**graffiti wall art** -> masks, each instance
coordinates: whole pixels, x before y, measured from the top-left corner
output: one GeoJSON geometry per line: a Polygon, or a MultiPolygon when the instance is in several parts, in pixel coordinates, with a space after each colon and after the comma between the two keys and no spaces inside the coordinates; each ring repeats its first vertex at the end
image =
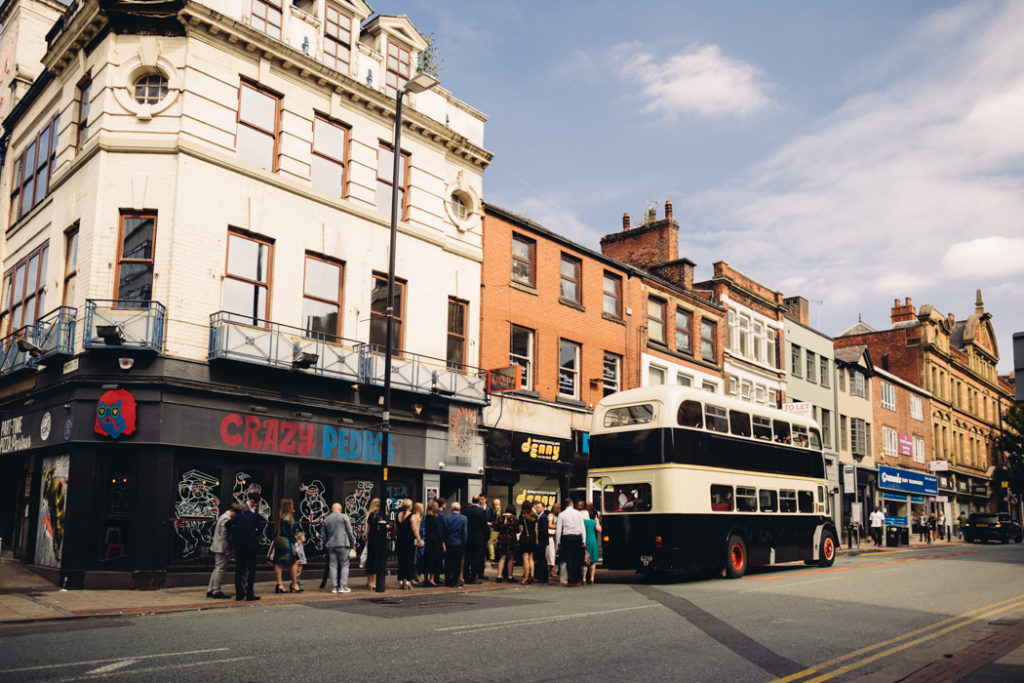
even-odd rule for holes
{"type": "Polygon", "coordinates": [[[299,515],[298,526],[306,532],[306,553],[309,554],[311,549],[316,552],[322,551],[321,530],[324,517],[328,514],[329,508],[325,495],[326,491],[323,482],[315,479],[308,484],[300,484],[300,491],[302,495],[299,505],[299,515]]]}
{"type": "Polygon", "coordinates": [[[349,516],[357,541],[360,546],[365,542],[365,524],[367,520],[367,509],[372,498],[373,486],[373,481],[357,481],[346,484],[346,490],[351,489],[346,496],[343,504],[345,513],[349,516]]]}
{"type": "Polygon", "coordinates": [[[52,567],[60,567],[65,530],[68,475],[70,455],[63,455],[43,458],[38,528],[37,532],[35,560],[37,564],[52,567]]]}
{"type": "Polygon", "coordinates": [[[201,548],[208,548],[212,540],[213,531],[220,512],[219,499],[216,494],[221,482],[217,477],[195,469],[190,469],[182,474],[177,486],[178,492],[178,499],[175,504],[174,531],[183,544],[178,559],[187,559],[195,557],[201,548]]]}

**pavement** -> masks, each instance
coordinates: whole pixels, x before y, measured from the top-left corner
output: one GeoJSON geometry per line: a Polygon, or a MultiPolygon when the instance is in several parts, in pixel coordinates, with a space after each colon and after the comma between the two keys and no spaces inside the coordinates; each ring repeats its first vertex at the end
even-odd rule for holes
{"type": "MultiPolygon", "coordinates": [[[[12,558],[2,557],[0,561],[0,638],[6,626],[62,620],[130,616],[221,609],[241,609],[331,600],[365,599],[378,595],[368,589],[362,576],[354,575],[350,581],[351,593],[337,595],[318,589],[319,572],[306,583],[307,589],[304,593],[274,594],[274,582],[258,582],[255,590],[262,600],[252,602],[206,598],[206,587],[185,587],[150,590],[67,590],[58,588],[12,558]]],[[[1024,611],[988,623],[968,634],[960,650],[945,656],[900,680],[916,683],[927,681],[965,681],[969,683],[993,683],[997,681],[1024,681],[1024,611]]],[[[391,599],[409,596],[502,589],[505,585],[486,581],[479,585],[465,586],[457,589],[416,587],[409,591],[400,591],[395,576],[389,576],[386,593],[391,599]]],[[[852,548],[840,547],[840,555],[860,556],[913,549],[965,546],[962,541],[923,543],[916,541],[898,548],[876,547],[869,541],[852,548]]]]}

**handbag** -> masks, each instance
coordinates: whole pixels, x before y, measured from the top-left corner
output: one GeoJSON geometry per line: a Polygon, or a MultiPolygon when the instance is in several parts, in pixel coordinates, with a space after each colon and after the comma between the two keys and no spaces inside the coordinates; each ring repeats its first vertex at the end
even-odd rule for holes
{"type": "Polygon", "coordinates": [[[358,555],[356,550],[354,549],[356,548],[350,548],[349,553],[349,560],[353,560],[357,559],[358,555]]]}
{"type": "Polygon", "coordinates": [[[368,546],[367,542],[364,546],[360,555],[360,562],[359,564],[360,568],[365,568],[367,560],[368,546]]]}

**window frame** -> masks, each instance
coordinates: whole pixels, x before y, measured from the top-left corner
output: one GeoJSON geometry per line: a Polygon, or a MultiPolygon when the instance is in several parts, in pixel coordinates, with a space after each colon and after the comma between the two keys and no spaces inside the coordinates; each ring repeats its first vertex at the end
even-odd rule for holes
{"type": "Polygon", "coordinates": [[[323,55],[325,64],[347,75],[351,73],[352,17],[337,4],[328,0],[325,4],[323,43],[323,55]],[[347,26],[348,42],[343,41],[339,35],[331,33],[329,29],[333,25],[340,27],[347,26]],[[328,51],[328,43],[343,47],[348,56],[345,60],[339,59],[337,47],[333,52],[328,51]],[[337,19],[333,18],[332,13],[338,15],[337,19]],[[344,65],[344,69],[339,68],[339,63],[344,65]],[[347,19],[347,24],[343,23],[347,19]]]}
{"type": "Polygon", "coordinates": [[[923,408],[923,402],[920,396],[911,393],[910,398],[910,408],[911,418],[920,421],[924,421],[923,408]]]}
{"type": "Polygon", "coordinates": [[[605,315],[609,315],[617,319],[622,319],[622,277],[606,270],[603,275],[603,292],[602,311],[605,315]],[[614,312],[609,312],[609,300],[613,304],[614,312]],[[612,285],[612,292],[608,287],[610,282],[612,285]]]}
{"type": "Polygon", "coordinates": [[[805,378],[808,383],[816,383],[817,354],[809,349],[807,349],[805,354],[806,374],[805,378]]]}
{"type": "MultiPolygon", "coordinates": [[[[323,114],[315,113],[312,126],[311,155],[318,157],[341,167],[341,191],[339,197],[344,198],[348,196],[349,178],[349,163],[351,139],[351,126],[323,114]],[[317,125],[318,121],[341,131],[344,139],[342,152],[343,158],[334,157],[327,151],[317,150],[317,125]]],[[[316,184],[313,177],[314,173],[312,163],[310,169],[310,181],[316,190],[316,184]]]]}
{"type": "Polygon", "coordinates": [[[447,302],[448,315],[446,329],[446,359],[448,370],[458,370],[467,367],[468,334],[469,316],[469,302],[449,295],[447,302]],[[452,330],[452,317],[453,307],[461,310],[462,329],[461,333],[452,330]],[[460,349],[461,360],[452,360],[450,351],[453,340],[457,343],[460,349]]]}
{"type": "Polygon", "coordinates": [[[250,7],[250,25],[260,31],[273,38],[281,40],[283,33],[283,8],[281,7],[280,0],[252,0],[250,7]],[[270,22],[272,10],[277,12],[278,24],[270,22]],[[264,14],[258,14],[257,8],[264,8],[264,14]],[[267,30],[267,27],[272,27],[276,29],[276,33],[267,30]]]}
{"type": "Polygon", "coordinates": [[[330,333],[314,332],[307,327],[305,318],[301,322],[301,326],[309,336],[321,336],[325,335],[336,339],[341,337],[345,264],[340,260],[306,250],[303,261],[303,284],[302,291],[303,307],[307,299],[320,303],[333,305],[337,307],[336,326],[334,331],[330,333]],[[318,261],[338,268],[338,290],[336,300],[330,300],[314,294],[309,294],[307,290],[308,266],[310,260],[318,261]]]}
{"type": "Polygon", "coordinates": [[[517,233],[513,232],[511,254],[512,259],[511,280],[519,284],[536,288],[536,240],[517,233]],[[527,275],[526,279],[516,276],[516,263],[521,264],[525,264],[527,275]],[[516,254],[516,243],[523,245],[527,248],[527,261],[516,254]]]}
{"type": "MultiPolygon", "coordinates": [[[[255,321],[262,321],[268,324],[272,300],[273,282],[274,244],[273,240],[256,236],[238,228],[229,228],[225,254],[224,280],[228,279],[257,287],[262,287],[265,291],[264,301],[265,301],[262,317],[253,318],[253,325],[259,324],[255,321]],[[229,269],[230,260],[231,240],[232,236],[267,246],[266,281],[258,281],[239,275],[232,275],[229,269]]],[[[224,302],[224,295],[222,286],[221,301],[222,309],[224,302]]],[[[241,314],[231,311],[235,315],[243,315],[248,318],[249,314],[241,314]]]]}
{"type": "Polygon", "coordinates": [[[581,375],[582,351],[582,344],[563,338],[558,338],[558,361],[557,392],[559,396],[579,400],[581,393],[580,379],[581,375]],[[573,378],[573,391],[571,394],[563,391],[563,384],[562,380],[563,372],[571,374],[573,378]],[[562,365],[563,347],[570,347],[573,351],[573,367],[562,365]]]}
{"type": "Polygon", "coordinates": [[[86,75],[79,83],[77,87],[77,117],[76,126],[75,149],[76,155],[80,152],[89,136],[88,125],[88,121],[91,105],[91,91],[93,82],[90,75],[86,75]]]}
{"type": "Polygon", "coordinates": [[[602,365],[602,384],[603,396],[607,396],[621,390],[621,378],[622,356],[608,351],[604,351],[602,365]],[[614,377],[610,380],[608,370],[611,365],[614,369],[614,377]]]}
{"type": "Polygon", "coordinates": [[[397,94],[413,75],[411,55],[412,51],[393,40],[389,38],[384,56],[385,66],[385,92],[388,97],[397,98],[397,94]],[[393,46],[398,53],[394,60],[398,68],[392,68],[392,50],[393,46]],[[407,68],[404,77],[400,70],[403,65],[407,68]],[[395,83],[391,83],[393,75],[395,83]]]}
{"type": "Polygon", "coordinates": [[[798,345],[794,343],[791,343],[791,374],[795,377],[802,377],[803,363],[803,359],[802,348],[798,345]]]}
{"type": "Polygon", "coordinates": [[[12,180],[12,216],[16,215],[18,219],[22,218],[40,203],[49,193],[49,187],[55,165],[56,152],[58,140],[60,115],[58,114],[43,126],[18,157],[15,174],[16,179],[12,180]],[[39,179],[44,167],[46,171],[46,181],[44,189],[40,190],[39,179]],[[41,144],[45,134],[47,147],[44,153],[40,154],[41,144]],[[26,185],[31,181],[30,191],[26,193],[26,185]],[[15,202],[17,202],[17,213],[13,211],[15,202]]]}
{"type": "Polygon", "coordinates": [[[675,310],[675,351],[692,354],[692,334],[691,329],[693,318],[693,312],[677,306],[675,310]],[[680,320],[681,316],[685,319],[685,323],[681,325],[680,320]],[[685,344],[681,343],[682,335],[685,335],[685,344]]]}
{"type": "MultiPolygon", "coordinates": [[[[399,209],[399,220],[404,221],[408,220],[409,202],[409,176],[411,168],[411,152],[401,151],[401,181],[398,187],[402,194],[399,209]]],[[[381,149],[385,149],[394,154],[394,146],[380,139],[377,149],[377,176],[376,180],[378,191],[381,184],[390,186],[392,194],[395,190],[393,180],[393,167],[387,170],[387,177],[381,177],[380,172],[381,149]]],[[[383,213],[390,214],[393,198],[389,196],[389,201],[386,207],[377,206],[378,210],[384,209],[383,213]]]]}
{"type": "Polygon", "coordinates": [[[716,331],[717,323],[707,318],[701,318],[701,358],[706,361],[715,362],[716,345],[716,331]],[[711,334],[705,334],[705,327],[711,334]]]}
{"type": "Polygon", "coordinates": [[[509,362],[522,368],[521,373],[522,377],[521,386],[522,390],[532,390],[534,384],[536,339],[536,330],[510,322],[509,351],[509,362]],[[514,353],[513,348],[513,339],[517,329],[527,333],[527,354],[525,355],[514,353]],[[518,358],[524,360],[526,364],[518,362],[518,358]]]}
{"type": "Polygon", "coordinates": [[[883,455],[890,457],[897,457],[899,454],[899,442],[897,430],[884,426],[882,426],[883,455]]]}
{"type": "Polygon", "coordinates": [[[881,408],[896,412],[896,394],[894,385],[884,380],[880,380],[881,408]]]}
{"type": "Polygon", "coordinates": [[[560,277],[559,300],[582,306],[582,259],[562,251],[560,260],[559,275],[560,277]],[[570,286],[575,289],[575,297],[566,296],[565,291],[566,286],[570,286]],[[565,270],[566,265],[570,267],[572,271],[571,275],[566,275],[565,270]]]}
{"type": "MultiPolygon", "coordinates": [[[[386,350],[386,341],[387,300],[386,292],[388,280],[388,274],[373,271],[371,281],[370,329],[368,340],[370,344],[375,344],[380,348],[382,353],[386,350]],[[373,291],[378,283],[382,283],[385,292],[384,303],[384,311],[380,313],[373,311],[373,291]],[[374,319],[384,318],[384,338],[378,343],[373,341],[374,319]]],[[[393,319],[392,340],[392,356],[400,356],[404,346],[404,309],[406,305],[406,280],[395,277],[394,282],[394,297],[399,302],[392,314],[393,319]]]]}
{"type": "Polygon", "coordinates": [[[851,370],[850,385],[850,395],[862,398],[867,398],[867,383],[865,374],[858,369],[851,370]]]}
{"type": "Polygon", "coordinates": [[[77,255],[79,236],[79,226],[77,223],[65,232],[64,249],[64,269],[63,278],[62,301],[62,306],[73,306],[74,292],[74,284],[77,279],[77,255]],[[72,285],[69,289],[69,283],[72,285]]]}
{"type": "MultiPolygon", "coordinates": [[[[124,264],[148,265],[150,270],[150,297],[149,302],[153,300],[153,289],[156,277],[155,268],[155,252],[158,224],[158,212],[149,210],[139,211],[133,211],[121,210],[119,218],[118,247],[114,283],[113,299],[119,302],[121,301],[121,269],[124,264]],[[151,220],[153,224],[152,233],[152,241],[149,258],[128,258],[124,257],[125,233],[125,224],[128,219],[151,220]]],[[[144,301],[140,300],[126,300],[128,301],[144,301]]]]}
{"type": "MultiPolygon", "coordinates": [[[[238,104],[236,114],[236,125],[235,146],[236,156],[238,152],[238,127],[243,126],[258,133],[270,136],[273,142],[271,166],[268,170],[276,173],[279,169],[279,151],[281,131],[282,96],[246,79],[241,79],[238,92],[238,104]],[[274,129],[271,131],[243,118],[242,103],[242,92],[247,88],[256,93],[273,99],[275,104],[274,129]]],[[[252,0],[256,2],[260,0],[252,0]]]]}
{"type": "Polygon", "coordinates": [[[831,384],[830,375],[830,362],[828,357],[823,355],[819,355],[819,384],[824,388],[830,388],[831,384]]]}
{"type": "Polygon", "coordinates": [[[47,262],[49,254],[49,240],[42,243],[27,254],[4,273],[2,291],[3,299],[0,303],[0,336],[6,336],[27,325],[33,325],[45,312],[45,306],[47,262]],[[30,294],[27,287],[31,262],[34,257],[38,257],[36,275],[35,273],[36,286],[30,294]],[[21,297],[16,303],[14,299],[15,282],[19,269],[24,266],[21,287],[21,297]],[[25,303],[30,297],[33,301],[34,311],[31,318],[27,317],[25,303]],[[14,307],[19,309],[21,322],[14,327],[14,307]]]}
{"type": "Polygon", "coordinates": [[[656,296],[648,295],[647,306],[647,313],[648,341],[650,341],[665,345],[667,340],[666,333],[667,301],[656,296]],[[656,336],[653,333],[654,325],[659,325],[660,335],[656,336]],[[660,318],[652,313],[652,306],[656,311],[660,308],[660,318]]]}

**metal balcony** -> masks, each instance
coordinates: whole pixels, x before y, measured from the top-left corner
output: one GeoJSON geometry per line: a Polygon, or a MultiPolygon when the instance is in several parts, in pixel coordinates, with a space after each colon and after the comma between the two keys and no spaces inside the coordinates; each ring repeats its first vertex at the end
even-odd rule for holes
{"type": "Polygon", "coordinates": [[[76,330],[76,309],[72,307],[62,306],[41,317],[33,327],[32,342],[39,351],[37,359],[41,361],[54,356],[69,356],[74,354],[74,345],[76,330]]]}
{"type": "MultiPolygon", "coordinates": [[[[392,387],[423,394],[430,394],[451,397],[464,401],[487,404],[486,385],[486,373],[478,369],[427,356],[403,351],[392,356],[392,387]]],[[[385,347],[374,344],[367,344],[364,362],[365,382],[372,385],[384,386],[385,347]]]]}
{"type": "Polygon", "coordinates": [[[86,299],[82,347],[88,349],[103,349],[120,348],[150,351],[158,353],[162,352],[166,310],[160,302],[148,300],[106,300],[86,299]]]}
{"type": "Polygon", "coordinates": [[[24,370],[34,370],[38,367],[37,360],[38,354],[33,355],[29,350],[35,348],[31,341],[32,337],[32,326],[25,326],[0,339],[0,376],[6,376],[24,370]]]}
{"type": "Polygon", "coordinates": [[[361,367],[362,343],[348,339],[312,334],[303,329],[232,313],[222,310],[211,315],[210,329],[209,360],[229,359],[358,382],[362,379],[361,367]]]}

